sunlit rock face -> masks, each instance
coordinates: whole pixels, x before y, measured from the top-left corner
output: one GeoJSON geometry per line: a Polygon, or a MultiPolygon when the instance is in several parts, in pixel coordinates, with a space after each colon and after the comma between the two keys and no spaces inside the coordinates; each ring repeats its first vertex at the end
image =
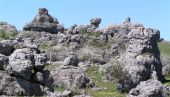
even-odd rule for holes
{"type": "Polygon", "coordinates": [[[22,28],[26,31],[36,31],[41,32],[43,31],[51,33],[55,33],[62,32],[64,31],[64,27],[61,25],[60,25],[58,20],[54,17],[49,14],[47,9],[45,8],[40,8],[37,15],[36,15],[32,21],[32,22],[29,23],[24,26],[26,27],[22,28]]]}

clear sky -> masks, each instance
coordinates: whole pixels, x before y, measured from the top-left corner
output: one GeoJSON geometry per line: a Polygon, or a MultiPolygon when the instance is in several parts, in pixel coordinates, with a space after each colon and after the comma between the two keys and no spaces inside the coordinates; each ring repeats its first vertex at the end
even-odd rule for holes
{"type": "Polygon", "coordinates": [[[104,27],[108,25],[122,22],[123,19],[127,17],[131,17],[132,22],[137,23],[141,23],[145,25],[145,27],[159,29],[163,38],[170,41],[170,0],[0,0],[0,21],[7,21],[7,22],[16,26],[18,30],[22,30],[22,28],[25,24],[26,23],[30,22],[37,13],[38,8],[44,7],[48,9],[50,14],[58,19],[60,23],[64,25],[66,28],[69,27],[74,24],[89,24],[89,20],[93,17],[100,17],[102,18],[102,22],[100,26],[100,27],[104,27]]]}

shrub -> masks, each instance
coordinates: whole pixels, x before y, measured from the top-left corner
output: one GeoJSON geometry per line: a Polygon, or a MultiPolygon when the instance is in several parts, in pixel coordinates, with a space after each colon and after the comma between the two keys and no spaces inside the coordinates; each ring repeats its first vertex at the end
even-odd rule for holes
{"type": "Polygon", "coordinates": [[[126,79],[126,75],[123,71],[123,65],[119,60],[115,59],[111,59],[109,63],[101,67],[100,70],[104,76],[105,78],[105,80],[110,81],[114,81],[118,82],[122,80],[126,79]]]}
{"type": "Polygon", "coordinates": [[[5,39],[8,38],[5,31],[4,30],[0,30],[0,37],[1,39],[5,39]]]}
{"type": "Polygon", "coordinates": [[[0,30],[0,39],[12,39],[16,38],[16,37],[18,34],[18,32],[7,32],[3,30],[0,30]]]}

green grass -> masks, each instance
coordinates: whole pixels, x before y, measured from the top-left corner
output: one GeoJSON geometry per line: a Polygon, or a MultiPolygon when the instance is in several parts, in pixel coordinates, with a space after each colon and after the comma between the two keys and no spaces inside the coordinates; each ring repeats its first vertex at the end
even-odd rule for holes
{"type": "Polygon", "coordinates": [[[14,39],[18,34],[18,32],[6,32],[2,30],[0,30],[0,40],[9,39],[14,39]]]}
{"type": "Polygon", "coordinates": [[[112,82],[103,82],[102,79],[102,74],[98,71],[97,67],[90,67],[88,71],[87,72],[88,75],[96,85],[98,87],[102,87],[107,88],[102,90],[97,90],[87,89],[88,92],[91,96],[96,97],[126,97],[127,94],[125,93],[121,93],[116,90],[116,84],[112,82]]]}
{"type": "Polygon", "coordinates": [[[158,42],[159,49],[162,55],[164,55],[162,54],[166,55],[170,56],[170,42],[160,42],[159,44],[158,42]]]}
{"type": "MultiPolygon", "coordinates": [[[[170,42],[160,42],[159,44],[158,42],[159,49],[162,56],[165,56],[170,57],[170,42]]],[[[170,86],[170,75],[166,75],[165,77],[166,81],[162,84],[165,84],[169,86],[170,86]]],[[[169,97],[170,97],[170,95],[168,96],[169,97]]],[[[169,92],[168,94],[170,94],[169,92]]],[[[169,64],[170,64],[170,63],[169,62],[169,64]]]]}
{"type": "Polygon", "coordinates": [[[5,39],[7,39],[8,38],[5,31],[1,30],[0,31],[0,40],[5,39]]]}
{"type": "Polygon", "coordinates": [[[65,89],[61,87],[54,87],[54,91],[60,92],[64,92],[65,89]]]}

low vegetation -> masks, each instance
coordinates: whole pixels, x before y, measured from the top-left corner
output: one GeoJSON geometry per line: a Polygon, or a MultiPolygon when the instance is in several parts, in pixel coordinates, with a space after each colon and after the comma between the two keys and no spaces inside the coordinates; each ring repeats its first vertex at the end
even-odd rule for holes
{"type": "Polygon", "coordinates": [[[0,30],[0,40],[9,39],[14,39],[18,34],[18,32],[7,32],[3,30],[0,30]]]}
{"type": "Polygon", "coordinates": [[[93,89],[87,89],[88,93],[89,93],[94,97],[124,97],[128,94],[124,93],[121,93],[116,90],[116,83],[114,82],[103,82],[102,79],[102,74],[99,72],[97,67],[95,66],[92,67],[91,66],[87,72],[88,76],[93,80],[94,83],[95,81],[96,87],[100,88],[102,89],[95,89],[97,90],[93,89]]]}
{"type": "Polygon", "coordinates": [[[165,55],[170,56],[170,42],[160,42],[159,44],[158,42],[159,49],[161,53],[161,55],[165,55]]]}
{"type": "Polygon", "coordinates": [[[166,80],[164,84],[166,84],[170,86],[170,42],[162,42],[158,43],[158,44],[161,55],[161,61],[164,67],[165,66],[166,66],[166,70],[165,77],[166,80]]]}

